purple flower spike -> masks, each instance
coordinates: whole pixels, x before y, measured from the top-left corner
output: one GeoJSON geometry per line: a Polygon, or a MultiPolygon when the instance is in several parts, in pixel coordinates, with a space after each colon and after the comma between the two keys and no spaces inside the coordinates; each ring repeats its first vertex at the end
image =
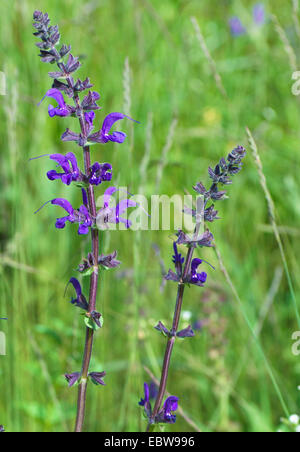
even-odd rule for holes
{"type": "Polygon", "coordinates": [[[75,385],[79,380],[81,377],[81,373],[77,372],[70,374],[65,374],[65,377],[68,383],[69,387],[71,387],[75,385]]]}
{"type": "Polygon", "coordinates": [[[114,112],[108,115],[104,120],[101,130],[94,134],[88,137],[88,141],[98,143],[102,143],[102,144],[106,143],[110,141],[118,143],[123,143],[126,137],[126,134],[122,132],[114,132],[110,133],[110,131],[115,122],[126,118],[130,120],[138,123],[139,122],[121,113],[114,112]]]}
{"type": "Polygon", "coordinates": [[[49,105],[48,110],[49,116],[52,117],[56,116],[65,117],[70,115],[75,112],[75,108],[69,106],[65,104],[64,98],[62,94],[58,89],[54,88],[51,89],[47,91],[47,92],[39,104],[45,99],[45,97],[53,98],[58,103],[58,107],[54,107],[51,105],[49,105]]]}
{"type": "Polygon", "coordinates": [[[59,179],[66,185],[70,185],[72,181],[77,181],[80,177],[80,171],[78,165],[77,160],[74,154],[70,152],[65,155],[59,154],[54,154],[50,155],[50,159],[56,161],[63,171],[62,173],[58,173],[56,170],[52,170],[47,173],[48,179],[52,181],[59,179]]]}
{"type": "Polygon", "coordinates": [[[265,9],[264,5],[265,4],[259,3],[255,5],[253,9],[253,19],[256,25],[261,26],[265,23],[265,9]]]}
{"type": "Polygon", "coordinates": [[[5,432],[5,430],[3,426],[4,425],[0,425],[0,432],[5,432]]]}
{"type": "Polygon", "coordinates": [[[235,16],[235,17],[230,18],[229,23],[230,28],[232,36],[237,37],[242,35],[246,33],[246,30],[242,24],[239,18],[235,16]]]}
{"type": "Polygon", "coordinates": [[[106,376],[106,372],[92,372],[88,374],[88,375],[91,379],[94,384],[97,385],[105,385],[104,381],[101,379],[106,376]]]}
{"type": "Polygon", "coordinates": [[[68,283],[68,284],[72,284],[76,292],[77,298],[73,298],[70,302],[77,307],[78,307],[86,311],[88,310],[89,306],[85,297],[82,293],[81,285],[80,285],[79,281],[75,278],[71,278],[68,283]]]}

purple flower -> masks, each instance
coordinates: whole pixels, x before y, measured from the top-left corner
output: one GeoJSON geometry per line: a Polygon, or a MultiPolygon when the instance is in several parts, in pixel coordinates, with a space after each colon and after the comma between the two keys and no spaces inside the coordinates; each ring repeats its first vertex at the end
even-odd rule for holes
{"type": "Polygon", "coordinates": [[[50,159],[56,161],[63,171],[62,173],[58,173],[56,170],[52,170],[47,173],[48,179],[52,181],[54,180],[61,179],[62,182],[67,185],[70,185],[72,181],[77,181],[80,177],[80,171],[78,165],[77,160],[74,154],[70,152],[65,155],[59,154],[54,154],[50,155],[50,159]]]}
{"type": "Polygon", "coordinates": [[[5,430],[3,426],[4,425],[0,425],[0,432],[5,432],[5,430]]]}
{"type": "Polygon", "coordinates": [[[69,284],[71,283],[73,286],[76,292],[77,298],[72,298],[71,303],[72,304],[86,311],[88,310],[89,306],[87,301],[85,297],[82,293],[81,285],[80,285],[79,281],[75,278],[71,278],[68,283],[69,284]]]}
{"type": "Polygon", "coordinates": [[[240,20],[237,16],[233,16],[235,17],[230,18],[229,23],[231,34],[235,37],[237,37],[246,33],[246,30],[242,24],[240,20]]]}
{"type": "Polygon", "coordinates": [[[137,206],[137,203],[129,199],[126,199],[119,202],[116,207],[109,207],[111,200],[112,195],[117,191],[117,188],[112,186],[107,189],[106,190],[103,197],[104,203],[103,208],[98,211],[97,218],[97,224],[99,228],[107,228],[107,224],[117,224],[121,223],[125,224],[127,229],[131,227],[131,222],[127,218],[123,218],[122,216],[128,208],[137,206]]]}
{"type": "Polygon", "coordinates": [[[256,25],[260,26],[264,24],[265,22],[265,9],[264,4],[260,3],[259,3],[255,5],[253,9],[253,19],[256,25]]]}
{"type": "Polygon", "coordinates": [[[106,372],[92,372],[87,375],[91,378],[92,382],[96,385],[105,385],[104,381],[101,379],[106,376],[106,372]]]}
{"type": "Polygon", "coordinates": [[[79,380],[81,377],[81,373],[77,372],[70,374],[65,374],[65,377],[68,383],[69,387],[71,387],[75,385],[79,380]]]}
{"type": "Polygon", "coordinates": [[[70,202],[65,199],[61,198],[57,198],[47,202],[39,209],[34,213],[37,213],[49,202],[53,205],[57,205],[63,208],[69,215],[57,219],[55,225],[57,229],[64,229],[67,221],[71,223],[79,223],[78,234],[80,235],[84,235],[88,234],[90,227],[94,224],[91,218],[88,210],[86,206],[82,205],[78,210],[75,210],[70,203],[70,202]]]}
{"type": "Polygon", "coordinates": [[[164,419],[166,423],[175,423],[176,421],[176,415],[172,414],[172,412],[176,411],[178,408],[178,397],[174,396],[171,396],[167,398],[164,404],[164,409],[163,407],[164,413],[164,419]]]}
{"type": "Polygon", "coordinates": [[[66,105],[64,98],[62,94],[58,89],[54,88],[51,89],[47,91],[47,92],[39,104],[47,97],[53,98],[58,103],[58,107],[54,107],[50,104],[48,108],[48,112],[50,117],[58,116],[63,117],[69,116],[74,113],[75,113],[75,108],[70,106],[66,105]]]}
{"type": "Polygon", "coordinates": [[[189,281],[192,284],[203,286],[203,285],[206,281],[207,277],[207,273],[203,272],[199,273],[197,273],[197,270],[200,264],[202,264],[203,260],[196,258],[192,260],[191,269],[191,273],[189,281]]]}
{"type": "Polygon", "coordinates": [[[135,122],[139,122],[121,113],[114,112],[108,115],[104,120],[101,130],[88,137],[88,142],[102,143],[106,143],[110,141],[118,143],[123,143],[126,137],[126,134],[122,132],[114,132],[110,133],[111,129],[115,122],[126,118],[135,122]]]}
{"type": "Polygon", "coordinates": [[[156,417],[155,420],[156,423],[163,423],[174,424],[176,421],[176,417],[177,416],[172,413],[178,409],[178,402],[179,398],[175,396],[169,396],[164,403],[163,407],[156,417]]]}
{"type": "Polygon", "coordinates": [[[98,185],[105,181],[111,181],[112,177],[112,168],[111,164],[107,163],[101,164],[97,162],[95,162],[90,169],[89,182],[94,185],[98,185]]]}

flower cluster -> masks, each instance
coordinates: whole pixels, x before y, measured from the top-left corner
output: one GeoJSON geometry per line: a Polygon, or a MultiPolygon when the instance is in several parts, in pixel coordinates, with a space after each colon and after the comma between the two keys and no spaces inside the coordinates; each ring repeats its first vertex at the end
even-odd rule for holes
{"type": "Polygon", "coordinates": [[[163,423],[174,424],[176,421],[176,415],[172,414],[178,409],[178,397],[174,396],[169,396],[165,401],[162,408],[155,417],[153,420],[152,415],[152,409],[150,400],[155,397],[156,394],[151,393],[150,389],[152,388],[146,383],[144,383],[144,398],[141,398],[139,405],[144,407],[144,413],[150,423],[163,423]]]}

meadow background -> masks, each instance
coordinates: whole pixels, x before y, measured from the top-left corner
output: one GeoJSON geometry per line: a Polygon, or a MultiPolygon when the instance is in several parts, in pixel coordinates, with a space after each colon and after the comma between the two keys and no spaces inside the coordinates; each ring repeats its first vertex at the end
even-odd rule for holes
{"type": "MultiPolygon", "coordinates": [[[[128,187],[132,193],[159,194],[183,193],[199,180],[207,182],[207,167],[216,162],[239,143],[249,150],[243,170],[229,189],[230,199],[217,205],[223,221],[213,223],[212,230],[228,276],[226,280],[214,249],[201,254],[217,268],[210,272],[206,290],[188,289],[184,301],[185,319],[182,325],[201,320],[205,324],[193,340],[177,341],[167,390],[180,398],[180,404],[191,423],[179,415],[176,425],[167,427],[167,431],[194,431],[193,427],[205,431],[277,431],[282,416],[299,412],[300,360],[291,351],[293,331],[300,330],[277,242],[270,226],[267,204],[247,141],[245,126],[249,127],[257,143],[269,189],[274,201],[277,219],[296,296],[299,300],[300,189],[299,184],[300,152],[300,100],[291,93],[292,73],[300,67],[300,37],[295,10],[298,2],[273,0],[264,2],[268,17],[264,26],[254,27],[252,19],[253,1],[200,0],[42,0],[2,0],[0,6],[0,70],[6,74],[6,96],[0,96],[1,177],[0,258],[0,316],[7,316],[9,321],[0,325],[7,336],[7,357],[0,356],[0,422],[9,431],[73,431],[77,388],[68,389],[62,374],[80,369],[83,348],[84,326],[78,311],[72,308],[64,294],[65,285],[88,248],[89,242],[77,237],[76,228],[69,224],[63,232],[55,230],[56,209],[48,206],[36,216],[32,213],[47,200],[63,195],[77,205],[81,196],[78,191],[46,179],[45,172],[53,167],[47,158],[29,162],[29,158],[48,153],[75,151],[75,145],[60,142],[59,136],[72,121],[48,118],[46,102],[38,108],[37,104],[50,87],[49,66],[40,62],[32,31],[32,14],[35,9],[49,12],[53,24],[59,24],[63,42],[72,44],[73,54],[83,56],[79,77],[89,76],[101,95],[102,112],[96,113],[98,121],[111,111],[124,111],[142,123],[138,126],[123,122],[120,129],[128,132],[129,138],[123,146],[93,147],[95,160],[112,162],[118,185],[128,187]],[[217,87],[210,62],[204,54],[191,21],[192,16],[196,18],[223,84],[226,96],[217,87]],[[247,29],[247,34],[233,38],[227,20],[237,14],[247,29]],[[276,15],[282,29],[276,28],[272,14],[276,15]],[[254,341],[249,325],[258,335],[254,341]],[[278,386],[270,378],[270,370],[278,386]]],[[[107,370],[106,387],[89,387],[87,415],[85,429],[91,431],[141,431],[145,425],[138,402],[143,392],[143,382],[150,380],[144,366],[159,377],[165,342],[153,328],[158,319],[170,324],[177,287],[170,283],[161,291],[161,268],[153,244],[158,246],[166,268],[171,265],[171,233],[164,231],[106,233],[101,242],[102,252],[118,250],[122,266],[119,271],[102,273],[98,306],[104,317],[104,326],[96,340],[91,370],[107,370]]]]}

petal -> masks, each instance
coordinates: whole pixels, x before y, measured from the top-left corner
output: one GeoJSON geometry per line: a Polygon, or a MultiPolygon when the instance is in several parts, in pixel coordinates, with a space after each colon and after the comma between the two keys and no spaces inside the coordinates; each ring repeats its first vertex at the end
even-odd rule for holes
{"type": "Polygon", "coordinates": [[[83,187],[82,189],[82,193],[83,205],[87,207],[88,207],[88,198],[86,190],[83,187]]]}
{"type": "Polygon", "coordinates": [[[54,180],[59,179],[61,178],[61,174],[60,176],[55,170],[51,170],[47,172],[47,176],[49,180],[53,181],[54,180]]]}
{"type": "Polygon", "coordinates": [[[125,133],[121,132],[114,132],[108,136],[108,138],[110,141],[122,144],[125,140],[127,136],[125,133]]]}
{"type": "Polygon", "coordinates": [[[73,172],[74,173],[77,175],[79,175],[79,169],[77,160],[75,155],[71,152],[70,152],[65,155],[67,156],[65,156],[68,161],[70,161],[72,166],[73,172]]]}
{"type": "Polygon", "coordinates": [[[115,112],[116,113],[112,113],[107,116],[106,117],[103,122],[102,129],[103,134],[108,134],[110,130],[114,123],[127,117],[124,114],[115,112]]]}
{"type": "Polygon", "coordinates": [[[69,221],[69,217],[61,217],[63,218],[59,218],[56,220],[55,227],[59,229],[64,229],[65,227],[66,222],[69,221]]]}
{"type": "Polygon", "coordinates": [[[89,232],[89,227],[87,225],[83,224],[81,225],[79,225],[78,231],[78,235],[87,235],[89,232]]]}
{"type": "Polygon", "coordinates": [[[191,266],[191,270],[192,274],[195,274],[199,265],[202,264],[202,260],[198,258],[196,258],[192,260],[191,266]]]}
{"type": "Polygon", "coordinates": [[[84,116],[86,121],[91,127],[93,126],[93,122],[95,118],[95,114],[94,111],[90,111],[92,112],[88,112],[84,113],[84,116]]]}
{"type": "Polygon", "coordinates": [[[74,210],[70,202],[65,199],[61,198],[56,198],[51,201],[51,204],[60,206],[61,207],[66,210],[69,214],[70,215],[72,215],[74,212],[74,210]]]}
{"type": "Polygon", "coordinates": [[[76,292],[78,299],[82,293],[82,291],[81,286],[79,282],[76,278],[72,277],[69,281],[68,284],[72,284],[76,292]]]}
{"type": "Polygon", "coordinates": [[[164,408],[165,414],[170,414],[171,411],[176,411],[178,408],[178,402],[179,398],[175,396],[171,396],[167,398],[164,404],[164,408]]]}
{"type": "Polygon", "coordinates": [[[116,187],[112,186],[108,188],[107,188],[104,193],[103,198],[103,202],[104,206],[108,206],[109,205],[111,196],[118,190],[116,187]]]}
{"type": "Polygon", "coordinates": [[[125,213],[126,210],[131,207],[136,207],[137,205],[137,203],[131,200],[127,199],[126,200],[122,200],[116,207],[116,214],[117,218],[124,213],[125,213]]]}
{"type": "Polygon", "coordinates": [[[139,403],[140,406],[145,406],[146,403],[149,402],[150,395],[150,391],[149,387],[147,383],[144,383],[144,399],[141,398],[141,399],[139,403]]]}
{"type": "Polygon", "coordinates": [[[49,90],[48,90],[43,99],[46,97],[48,97],[52,98],[57,101],[58,104],[60,108],[64,107],[65,105],[65,103],[64,98],[62,94],[58,89],[53,88],[49,90]]]}

